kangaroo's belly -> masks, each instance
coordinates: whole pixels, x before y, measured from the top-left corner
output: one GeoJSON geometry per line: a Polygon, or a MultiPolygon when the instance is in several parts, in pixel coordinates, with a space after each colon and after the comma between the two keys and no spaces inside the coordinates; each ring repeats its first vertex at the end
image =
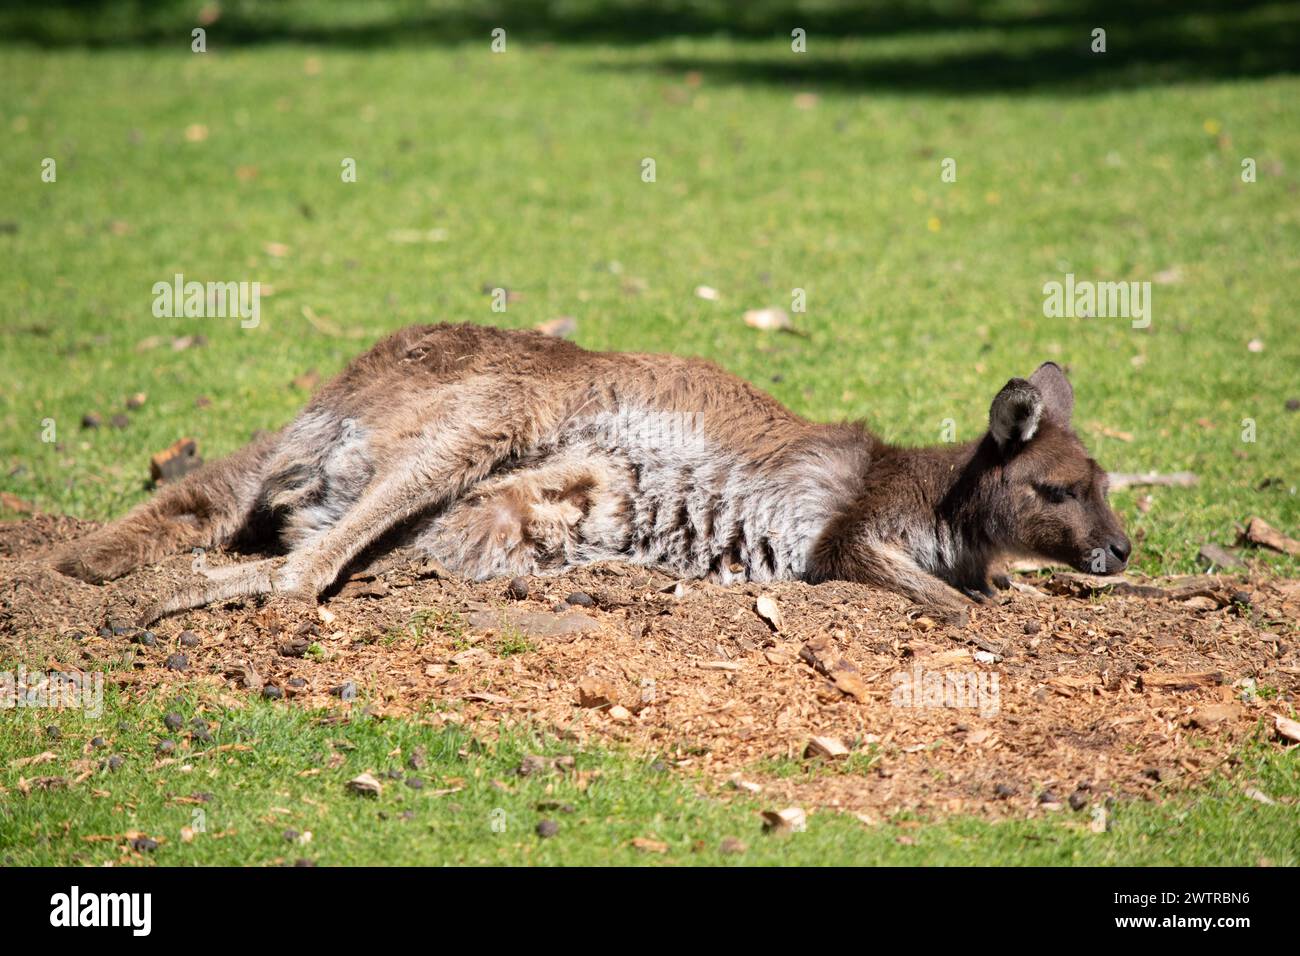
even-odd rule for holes
{"type": "Polygon", "coordinates": [[[617,560],[660,567],[684,577],[708,577],[722,582],[798,578],[806,572],[809,551],[831,515],[824,495],[809,492],[808,477],[737,460],[711,444],[691,415],[612,413],[593,420],[475,486],[418,533],[417,542],[452,571],[473,578],[555,572],[596,561],[617,560]]]}

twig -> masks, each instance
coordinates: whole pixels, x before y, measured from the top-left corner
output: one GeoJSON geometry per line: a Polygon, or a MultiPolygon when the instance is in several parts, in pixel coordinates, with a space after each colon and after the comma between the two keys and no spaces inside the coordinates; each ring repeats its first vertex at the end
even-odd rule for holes
{"type": "Polygon", "coordinates": [[[1108,473],[1110,491],[1131,487],[1154,486],[1189,487],[1196,485],[1200,479],[1193,473],[1184,471],[1165,474],[1152,471],[1141,473],[1108,473]]]}

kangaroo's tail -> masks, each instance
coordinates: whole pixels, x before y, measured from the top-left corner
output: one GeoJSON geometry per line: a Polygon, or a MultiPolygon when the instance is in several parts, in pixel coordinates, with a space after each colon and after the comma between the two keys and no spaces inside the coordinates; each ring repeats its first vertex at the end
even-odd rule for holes
{"type": "Polygon", "coordinates": [[[196,547],[211,547],[227,543],[246,526],[258,503],[267,463],[278,445],[279,433],[263,436],[224,459],[207,464],[175,484],[169,486],[116,521],[54,552],[52,564],[59,572],[93,583],[114,579],[166,555],[196,547]]]}

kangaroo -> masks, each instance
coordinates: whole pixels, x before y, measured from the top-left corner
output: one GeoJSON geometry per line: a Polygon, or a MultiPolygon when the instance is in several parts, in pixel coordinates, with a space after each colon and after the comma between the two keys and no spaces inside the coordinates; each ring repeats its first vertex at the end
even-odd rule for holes
{"type": "Polygon", "coordinates": [[[465,578],[552,573],[593,561],[620,560],[719,582],[838,579],[873,584],[949,614],[992,596],[1000,560],[1019,555],[1045,557],[1091,573],[1116,573],[1126,568],[1131,546],[1106,499],[1107,479],[1071,428],[1073,390],[1060,366],[1045,362],[1027,379],[1013,378],[993,397],[987,433],[969,443],[915,449],[889,445],[858,424],[817,424],[801,418],[755,387],[707,361],[663,355],[594,352],[536,332],[444,324],[406,328],[379,342],[326,385],[290,424],[166,488],[122,518],[55,553],[56,569],[91,583],[102,583],[175,551],[220,546],[259,530],[277,539],[285,554],[214,571],[210,585],[169,596],[144,613],[143,621],[218,601],[266,595],[313,603],[364,550],[394,542],[414,546],[465,578]]]}

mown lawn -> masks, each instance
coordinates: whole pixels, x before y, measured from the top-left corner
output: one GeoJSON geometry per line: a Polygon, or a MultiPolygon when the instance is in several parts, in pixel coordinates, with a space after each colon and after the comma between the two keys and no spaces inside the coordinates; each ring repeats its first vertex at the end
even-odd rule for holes
{"type": "MultiPolygon", "coordinates": [[[[189,53],[188,32],[171,47],[0,51],[3,170],[0,295],[0,459],[6,488],[42,508],[104,518],[143,498],[148,454],[187,434],[215,456],[290,418],[306,397],[288,383],[311,367],[327,375],[382,333],[412,322],[470,320],[522,326],[570,314],[583,346],[706,354],[813,418],[864,417],[891,440],[934,443],[950,418],[959,438],[976,435],[999,385],[1050,357],[1072,368],[1083,434],[1111,470],[1193,470],[1203,478],[1196,490],[1157,491],[1146,514],[1133,507],[1138,492],[1116,496],[1138,541],[1137,566],[1148,571],[1190,571],[1203,540],[1232,541],[1234,523],[1255,515],[1294,531],[1300,415],[1284,406],[1300,393],[1294,290],[1300,265],[1300,203],[1296,203],[1299,83],[1293,78],[1204,81],[1110,84],[1104,71],[1075,79],[1064,56],[1061,87],[1033,55],[1059,33],[1008,28],[815,41],[799,56],[783,41],[662,40],[639,46],[512,42],[498,55],[483,41],[359,50],[343,44],[224,47],[218,20],[205,55],[189,53]],[[1151,326],[1137,331],[1124,319],[1045,319],[1042,286],[1071,272],[1081,279],[1154,281],[1151,326]],[[155,319],[152,286],[179,273],[200,281],[259,281],[272,288],[255,330],[223,318],[155,319]],[[966,54],[977,63],[1001,50],[1044,71],[1041,88],[970,88],[933,65],[966,54]],[[792,289],[805,289],[808,312],[793,316],[807,337],[754,332],[740,320],[746,308],[791,305],[792,289]],[[107,422],[137,390],[149,398],[125,430],[81,431],[81,415],[97,410],[107,422]],[[198,334],[205,348],[138,350],[141,341],[198,334]],[[912,82],[873,79],[880,64],[915,64],[912,82]],[[516,293],[504,314],[491,311],[493,287],[516,293]],[[1256,160],[1257,182],[1241,182],[1241,158],[1256,160]],[[957,182],[940,181],[943,159],[956,160],[957,182]],[[342,182],[343,159],[356,160],[357,182],[342,182]],[[55,159],[57,182],[41,181],[44,158],[55,159]],[[643,159],[655,160],[655,183],[642,181],[643,159]],[[695,296],[700,284],[719,290],[717,302],[695,296]]],[[[1121,57],[1127,31],[1116,29],[1110,51],[1121,57]]]]}
{"type": "MultiPolygon", "coordinates": [[[[863,39],[846,35],[847,14],[795,55],[779,18],[753,15],[735,39],[674,36],[670,24],[633,43],[614,16],[511,31],[505,53],[490,52],[490,16],[465,8],[408,35],[383,13],[410,5],[284,6],[267,43],[246,43],[264,5],[243,3],[209,26],[207,54],[189,52],[190,20],[168,6],[138,29],[119,17],[0,15],[14,44],[0,48],[0,487],[43,510],[107,519],[145,497],[148,455],[188,434],[213,458],[288,420],[309,394],[290,382],[313,367],[326,377],[384,332],[415,322],[470,320],[521,327],[572,315],[582,346],[705,354],[813,418],[864,417],[891,440],[934,443],[950,418],[960,439],[977,435],[1000,384],[1050,358],[1072,369],[1081,434],[1110,470],[1196,471],[1198,487],[1116,494],[1145,572],[1192,571],[1203,541],[1232,542],[1235,524],[1255,515],[1296,534],[1300,389],[1295,287],[1300,276],[1300,83],[1270,59],[1300,25],[1294,6],[1275,4],[1110,23],[1108,62],[1087,53],[1088,17],[1030,21],[1023,5],[999,4],[946,29],[948,6],[863,39]],[[1154,282],[1150,328],[1120,318],[1046,319],[1042,286],[1065,276],[1154,282]],[[154,318],[154,282],[186,279],[264,283],[259,327],[219,318],[154,318]],[[747,328],[745,309],[791,305],[793,289],[807,293],[795,336],[747,328]],[[513,292],[505,313],[491,311],[495,287],[513,292]],[[172,339],[199,334],[207,344],[174,351],[172,339]],[[1258,181],[1242,182],[1242,159],[1254,159],[1258,181]],[[343,160],[356,160],[357,182],[342,182],[343,160]],[[956,160],[956,182],[940,179],[946,158],[956,160]],[[56,161],[56,182],[42,181],[44,159],[56,161]]],[[[1287,811],[1245,800],[1234,782],[1187,805],[1127,808],[1104,838],[1057,823],[994,826],[960,821],[914,830],[864,829],[852,819],[815,814],[809,832],[783,842],[759,838],[752,806],[697,797],[690,783],[623,754],[575,754],[602,775],[548,841],[531,835],[544,783],[528,779],[494,791],[528,748],[565,749],[521,740],[462,761],[456,742],[406,724],[320,729],[261,704],[235,717],[261,744],[183,772],[149,770],[155,705],[120,703],[102,733],[129,757],[98,798],[57,790],[0,802],[0,846],[12,862],[101,861],[117,852],[82,835],[155,828],[169,833],[158,862],[262,862],[305,855],[324,862],[643,861],[631,837],[667,840],[666,862],[1297,862],[1295,831],[1276,824],[1287,811]],[[341,780],[420,738],[437,755],[430,777],[472,780],[462,793],[433,800],[394,782],[373,804],[341,794],[341,780]],[[193,809],[167,797],[211,790],[210,828],[230,836],[183,845],[175,834],[193,809]],[[336,737],[353,741],[343,767],[300,779],[336,737]],[[279,833],[290,826],[314,830],[312,845],[289,850],[279,833]],[[493,834],[484,820],[499,805],[518,829],[493,834]],[[718,856],[725,835],[746,839],[746,855],[718,856]],[[318,820],[306,795],[330,807],[318,820]]],[[[0,722],[3,786],[17,781],[8,761],[38,751],[33,726],[78,718],[29,715],[0,722]]],[[[1260,766],[1276,796],[1299,795],[1294,759],[1272,756],[1260,766]]],[[[92,728],[70,727],[56,749],[67,758],[92,728]]],[[[728,22],[701,15],[691,33],[711,33],[728,22]]],[[[1296,573],[1297,559],[1265,557],[1280,573],[1296,573]]]]}

